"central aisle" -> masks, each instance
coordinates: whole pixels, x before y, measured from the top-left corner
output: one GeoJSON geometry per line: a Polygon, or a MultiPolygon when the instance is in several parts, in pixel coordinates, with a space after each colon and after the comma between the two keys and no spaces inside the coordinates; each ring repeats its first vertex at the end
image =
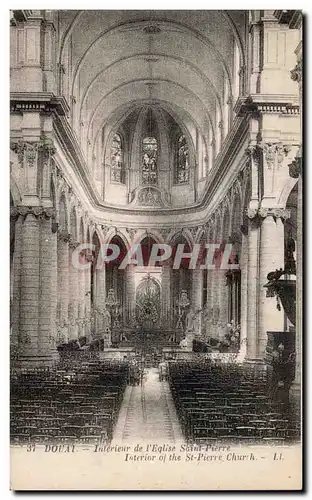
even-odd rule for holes
{"type": "Polygon", "coordinates": [[[183,442],[183,437],[180,426],[170,391],[168,382],[164,381],[160,382],[157,368],[151,368],[145,372],[145,379],[141,386],[131,386],[126,389],[114,434],[113,442],[139,442],[143,441],[165,443],[183,442]]]}

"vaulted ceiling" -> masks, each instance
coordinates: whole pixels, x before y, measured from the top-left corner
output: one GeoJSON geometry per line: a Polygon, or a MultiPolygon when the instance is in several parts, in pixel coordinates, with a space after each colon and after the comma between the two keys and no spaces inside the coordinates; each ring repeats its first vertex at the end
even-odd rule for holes
{"type": "Polygon", "coordinates": [[[209,134],[213,138],[218,125],[216,121],[222,119],[225,91],[228,97],[232,96],[234,48],[236,44],[240,53],[241,64],[244,65],[244,53],[246,21],[246,11],[90,11],[58,11],[58,23],[60,34],[58,61],[64,69],[63,91],[74,104],[73,126],[79,136],[82,125],[84,138],[93,145],[104,126],[113,128],[140,104],[147,103],[160,106],[187,128],[192,137],[197,128],[205,137],[209,134]]]}

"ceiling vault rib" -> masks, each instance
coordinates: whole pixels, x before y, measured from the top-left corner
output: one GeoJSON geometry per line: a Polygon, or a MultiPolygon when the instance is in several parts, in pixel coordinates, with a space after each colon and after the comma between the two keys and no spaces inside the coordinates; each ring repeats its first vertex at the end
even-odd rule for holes
{"type": "MultiPolygon", "coordinates": [[[[165,19],[157,19],[158,23],[166,24],[171,26],[176,25],[190,33],[199,40],[210,49],[215,56],[217,61],[221,63],[222,68],[227,78],[229,87],[232,94],[232,85],[230,72],[223,58],[221,53],[217,50],[213,43],[209,40],[197,30],[177,21],[169,21],[165,19]]],[[[85,60],[88,53],[91,49],[97,42],[99,40],[108,34],[112,32],[128,25],[139,24],[148,24],[150,21],[143,19],[141,20],[129,21],[116,25],[105,30],[98,35],[84,52],[76,66],[73,73],[72,86],[71,91],[71,95],[73,95],[76,78],[79,70],[85,60]]]]}
{"type": "Polygon", "coordinates": [[[107,71],[116,65],[120,64],[129,60],[136,59],[140,59],[149,56],[175,60],[178,62],[181,62],[193,70],[201,78],[205,81],[208,87],[210,87],[214,96],[217,100],[222,116],[223,114],[222,106],[221,102],[220,97],[211,81],[209,79],[196,65],[185,59],[175,56],[167,54],[159,53],[154,53],[150,54],[146,53],[135,54],[130,56],[123,57],[113,62],[99,72],[95,76],[89,84],[85,91],[81,100],[80,108],[79,113],[79,120],[81,120],[83,107],[86,100],[93,84],[95,83],[99,76],[103,75],[107,71]]]}
{"type": "MultiPolygon", "coordinates": [[[[138,82],[144,82],[149,81],[145,78],[141,79],[137,79],[122,83],[115,88],[110,91],[102,97],[100,101],[96,107],[93,111],[88,123],[87,132],[87,137],[89,137],[90,129],[92,123],[95,115],[103,102],[107,97],[117,90],[127,85],[132,84],[138,82]]],[[[172,84],[181,88],[195,97],[201,104],[208,118],[214,134],[215,134],[215,128],[210,114],[205,105],[195,92],[194,92],[178,83],[171,80],[159,79],[154,80],[158,82],[168,83],[172,84]]]]}

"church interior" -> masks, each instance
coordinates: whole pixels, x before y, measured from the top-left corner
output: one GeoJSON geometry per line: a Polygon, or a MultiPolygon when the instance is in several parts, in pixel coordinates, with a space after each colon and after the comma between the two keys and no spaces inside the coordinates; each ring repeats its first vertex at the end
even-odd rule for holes
{"type": "Polygon", "coordinates": [[[12,10],[10,24],[10,314],[11,445],[75,443],[98,445],[142,439],[164,442],[211,443],[280,443],[300,440],[302,349],[302,13],[295,10],[151,10],[12,10]]]}

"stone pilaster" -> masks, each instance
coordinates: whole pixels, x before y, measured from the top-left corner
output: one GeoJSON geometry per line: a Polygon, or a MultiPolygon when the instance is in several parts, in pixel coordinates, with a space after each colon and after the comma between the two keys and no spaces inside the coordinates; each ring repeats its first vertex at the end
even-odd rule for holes
{"type": "Polygon", "coordinates": [[[268,273],[277,269],[284,268],[284,228],[283,221],[290,216],[288,210],[277,208],[259,208],[259,215],[262,219],[261,227],[260,256],[259,283],[259,328],[258,351],[258,356],[263,357],[265,353],[265,349],[267,342],[267,331],[284,331],[284,309],[278,310],[276,306],[276,297],[266,297],[266,290],[264,286],[267,282],[267,277],[268,273]]]}
{"type": "Polygon", "coordinates": [[[78,270],[76,266],[73,262],[73,253],[77,246],[77,242],[73,241],[70,236],[69,243],[68,265],[69,273],[69,302],[68,306],[69,328],[69,340],[78,340],[78,299],[79,295],[78,282],[78,270]]]}
{"type": "Polygon", "coordinates": [[[68,342],[69,337],[68,330],[68,321],[69,287],[69,243],[68,245],[69,237],[68,233],[59,231],[58,236],[58,241],[57,246],[58,260],[57,258],[58,266],[58,329],[57,342],[59,343],[68,342]]]}
{"type": "Polygon", "coordinates": [[[251,53],[251,57],[250,58],[252,65],[250,69],[250,93],[254,94],[260,92],[260,84],[261,62],[261,32],[260,15],[260,11],[254,11],[253,14],[255,20],[251,22],[249,30],[251,39],[250,49],[251,53]]]}
{"type": "Polygon", "coordinates": [[[26,92],[30,90],[33,92],[52,92],[57,93],[56,84],[56,45],[55,27],[53,21],[53,11],[45,10],[29,10],[23,20],[18,15],[18,22],[11,24],[11,40],[14,48],[11,52],[12,92],[26,92]]]}
{"type": "Polygon", "coordinates": [[[248,284],[247,305],[247,357],[249,360],[253,360],[257,359],[258,329],[258,264],[259,252],[258,248],[259,238],[259,225],[256,217],[257,213],[253,210],[248,212],[249,219],[248,238],[247,245],[248,243],[248,256],[247,279],[248,284]]]}

